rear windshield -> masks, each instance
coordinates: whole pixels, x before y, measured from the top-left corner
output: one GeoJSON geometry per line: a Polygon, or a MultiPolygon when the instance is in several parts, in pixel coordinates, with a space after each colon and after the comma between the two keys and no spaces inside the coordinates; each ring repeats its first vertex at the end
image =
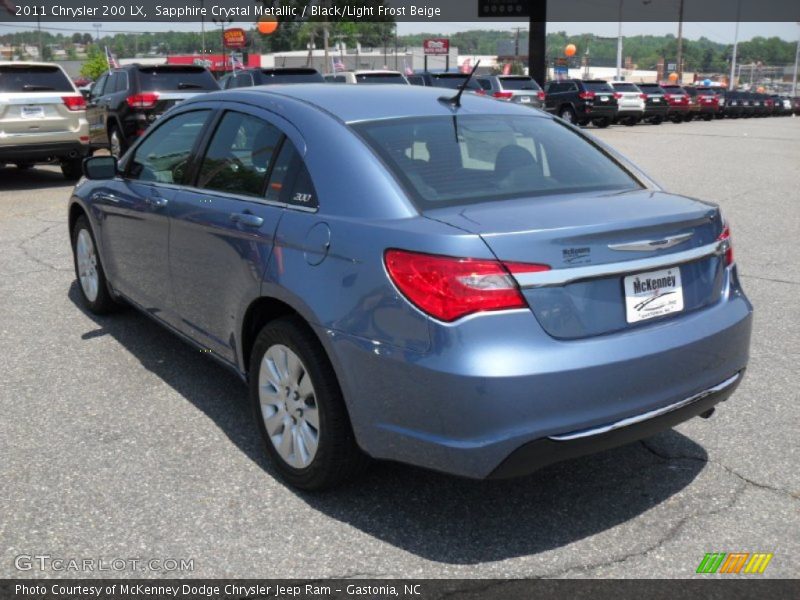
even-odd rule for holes
{"type": "MultiPolygon", "coordinates": [[[[432,74],[432,85],[436,87],[441,87],[457,89],[462,85],[467,77],[465,74],[432,74]]],[[[470,79],[466,89],[473,90],[482,90],[482,89],[475,79],[470,79]]]]}
{"type": "Polygon", "coordinates": [[[555,120],[515,115],[465,115],[457,117],[445,116],[395,119],[357,123],[352,126],[385,162],[421,210],[489,201],[581,191],[623,190],[641,187],[638,183],[610,157],[581,135],[555,120]]]}
{"type": "Polygon", "coordinates": [[[5,65],[0,67],[0,92],[12,93],[25,92],[71,92],[75,91],[70,81],[59,68],[48,66],[28,66],[5,65]]]}
{"type": "Polygon", "coordinates": [[[663,94],[664,90],[660,86],[653,84],[639,84],[638,87],[644,92],[651,94],[663,94]]]}
{"type": "Polygon", "coordinates": [[[145,91],[162,91],[166,90],[175,91],[210,90],[216,90],[220,87],[209,71],[203,68],[191,67],[182,68],[144,67],[139,69],[140,90],[145,91]]]}
{"type": "Polygon", "coordinates": [[[600,92],[613,92],[613,88],[606,82],[590,82],[584,82],[585,89],[589,91],[600,92]]]}
{"type": "Polygon", "coordinates": [[[511,90],[528,90],[537,91],[541,89],[537,83],[531,77],[501,77],[500,80],[504,89],[511,90]]]}
{"type": "Polygon", "coordinates": [[[324,82],[323,76],[317,71],[313,69],[288,69],[279,71],[272,71],[266,70],[262,71],[261,83],[266,84],[293,83],[313,83],[324,82]]]}
{"type": "Polygon", "coordinates": [[[675,94],[682,94],[686,93],[684,89],[682,87],[678,86],[662,86],[662,88],[666,93],[675,94]]]}
{"type": "Polygon", "coordinates": [[[364,74],[356,74],[356,79],[358,83],[369,84],[405,84],[407,83],[402,74],[398,73],[394,74],[390,73],[366,73],[364,74]]]}
{"type": "Polygon", "coordinates": [[[636,85],[628,83],[620,83],[618,84],[614,84],[614,88],[616,91],[627,92],[639,92],[640,90],[636,85]]]}

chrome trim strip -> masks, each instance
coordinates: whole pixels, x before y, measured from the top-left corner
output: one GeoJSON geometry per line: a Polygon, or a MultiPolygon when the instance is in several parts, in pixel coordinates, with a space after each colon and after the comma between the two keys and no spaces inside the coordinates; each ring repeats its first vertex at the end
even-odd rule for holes
{"type": "Polygon", "coordinates": [[[660,249],[665,249],[673,247],[682,243],[693,237],[694,232],[687,233],[655,240],[642,240],[628,243],[612,244],[608,245],[608,249],[620,251],[656,251],[660,249]]]}
{"type": "Polygon", "coordinates": [[[673,404],[644,413],[620,420],[613,423],[589,429],[551,436],[547,438],[555,441],[567,441],[589,437],[602,434],[657,417],[682,408],[699,400],[711,394],[719,392],[734,384],[741,376],[740,371],[728,379],[717,385],[673,404]]]}
{"type": "Polygon", "coordinates": [[[727,248],[725,240],[680,252],[661,255],[635,260],[616,263],[601,264],[529,273],[513,274],[521,289],[561,285],[580,280],[607,277],[622,274],[643,272],[677,265],[724,253],[727,248]]]}

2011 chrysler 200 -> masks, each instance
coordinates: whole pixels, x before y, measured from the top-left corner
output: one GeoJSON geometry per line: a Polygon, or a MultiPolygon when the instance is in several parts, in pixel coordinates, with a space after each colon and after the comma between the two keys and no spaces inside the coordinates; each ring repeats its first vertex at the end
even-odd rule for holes
{"type": "Polygon", "coordinates": [[[697,415],[707,415],[738,386],[747,363],[752,309],[738,281],[728,226],[715,205],[665,192],[622,157],[574,127],[541,112],[472,95],[451,102],[454,90],[408,86],[338,86],[312,84],[244,89],[210,94],[183,102],[159,120],[119,163],[112,157],[91,157],[69,203],[69,224],[79,285],[87,309],[101,314],[124,299],[235,370],[247,381],[257,423],[277,470],[291,485],[320,490],[353,476],[371,455],[474,478],[516,476],[551,462],[639,439],[697,415]]]}

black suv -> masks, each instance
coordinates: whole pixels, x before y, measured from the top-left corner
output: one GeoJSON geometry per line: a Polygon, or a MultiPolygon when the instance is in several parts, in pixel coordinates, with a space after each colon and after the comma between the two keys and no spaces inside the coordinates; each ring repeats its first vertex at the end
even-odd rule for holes
{"type": "Polygon", "coordinates": [[[571,123],[576,123],[583,126],[591,122],[598,127],[606,127],[610,125],[616,115],[618,104],[614,89],[604,80],[588,80],[569,79],[548,82],[545,88],[546,95],[545,104],[545,110],[571,123]]]}
{"type": "Polygon", "coordinates": [[[636,86],[646,95],[645,106],[644,120],[657,125],[662,123],[668,116],[669,105],[665,97],[665,92],[658,83],[640,83],[636,86]]]}
{"type": "Polygon", "coordinates": [[[159,117],[174,105],[197,94],[219,90],[219,85],[207,69],[200,66],[167,65],[149,66],[134,64],[110,71],[102,75],[91,89],[87,104],[87,117],[92,147],[108,147],[115,156],[121,156],[134,141],[159,117]]]}
{"type": "Polygon", "coordinates": [[[253,68],[238,71],[224,77],[220,82],[221,89],[229,89],[274,84],[297,83],[321,83],[325,81],[321,73],[313,68],[253,68]]]}

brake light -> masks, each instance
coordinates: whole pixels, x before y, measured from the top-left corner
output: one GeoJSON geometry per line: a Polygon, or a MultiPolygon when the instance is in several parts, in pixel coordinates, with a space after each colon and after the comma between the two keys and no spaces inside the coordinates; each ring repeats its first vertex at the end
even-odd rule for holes
{"type": "Polygon", "coordinates": [[[618,92],[615,92],[613,95],[615,99],[619,100],[620,99],[623,97],[623,94],[618,92]]]}
{"type": "Polygon", "coordinates": [[[86,109],[86,102],[83,96],[63,96],[62,100],[64,104],[69,111],[80,111],[86,109]]]}
{"type": "Polygon", "coordinates": [[[580,92],[578,97],[584,100],[593,100],[595,97],[595,92],[591,91],[587,91],[583,92],[580,92]]]}
{"type": "Polygon", "coordinates": [[[500,91],[493,93],[493,98],[503,99],[509,99],[513,97],[513,93],[512,92],[504,91],[500,91]]]}
{"type": "Polygon", "coordinates": [[[477,91],[476,89],[474,93],[477,95],[482,95],[480,96],[486,95],[486,92],[482,89],[478,89],[477,91]]]}
{"type": "Polygon", "coordinates": [[[143,109],[153,108],[157,102],[159,97],[157,93],[143,93],[130,96],[125,100],[131,108],[145,108],[143,109]]]}
{"type": "Polygon", "coordinates": [[[550,270],[548,265],[519,263],[502,263],[496,260],[451,257],[391,249],[386,251],[384,260],[387,272],[392,281],[406,298],[423,312],[441,321],[451,322],[470,314],[481,312],[525,308],[526,303],[512,275],[516,273],[540,272],[550,270]]]}
{"type": "Polygon", "coordinates": [[[640,94],[639,95],[640,99],[647,101],[648,95],[643,93],[642,93],[640,94]]]}
{"type": "Polygon", "coordinates": [[[539,101],[544,101],[546,97],[545,92],[541,90],[537,93],[539,101]]]}
{"type": "Polygon", "coordinates": [[[723,229],[717,240],[725,243],[724,251],[725,253],[725,262],[726,266],[730,266],[734,264],[734,254],[733,250],[730,226],[727,222],[723,222],[723,229]]]}

